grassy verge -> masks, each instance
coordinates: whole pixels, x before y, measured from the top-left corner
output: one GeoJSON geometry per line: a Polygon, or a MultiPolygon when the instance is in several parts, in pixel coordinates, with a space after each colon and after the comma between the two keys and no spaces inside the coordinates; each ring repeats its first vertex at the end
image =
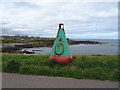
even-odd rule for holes
{"type": "Polygon", "coordinates": [[[52,40],[47,39],[49,40],[43,40],[45,39],[41,40],[2,40],[3,45],[4,44],[7,43],[26,43],[39,42],[53,42],[55,40],[50,39],[52,40]]]}
{"type": "MultiPolygon", "coordinates": [[[[2,40],[3,45],[4,44],[9,43],[33,43],[38,42],[49,43],[47,42],[51,43],[52,42],[53,44],[54,40],[55,39],[43,39],[39,40],[2,40]]],[[[78,41],[67,39],[70,45],[79,44],[106,44],[102,42],[92,41],[78,41]]],[[[0,41],[1,43],[1,39],[0,41]]]]}
{"type": "Polygon", "coordinates": [[[18,73],[22,74],[35,75],[53,76],[68,77],[70,77],[78,79],[90,79],[107,80],[118,81],[118,56],[116,55],[74,55],[74,61],[65,65],[54,64],[56,63],[54,62],[49,60],[49,55],[16,55],[8,54],[4,54],[2,55],[3,69],[2,67],[3,72],[18,73]]]}

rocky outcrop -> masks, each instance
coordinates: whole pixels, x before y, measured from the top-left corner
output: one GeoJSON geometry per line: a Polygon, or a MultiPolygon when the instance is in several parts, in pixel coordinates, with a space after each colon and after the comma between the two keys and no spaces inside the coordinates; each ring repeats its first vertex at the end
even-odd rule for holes
{"type": "MultiPolygon", "coordinates": [[[[20,51],[20,49],[27,48],[40,47],[52,47],[54,42],[50,41],[51,42],[42,42],[28,43],[20,43],[22,44],[16,43],[15,45],[15,42],[13,46],[13,44],[11,45],[9,44],[8,46],[7,44],[5,45],[6,44],[2,45],[2,52],[5,53],[3,52],[8,53],[21,53],[32,54],[35,52],[24,51],[20,51]]],[[[69,45],[82,44],[104,44],[102,42],[92,41],[77,41],[69,40],[68,43],[69,41],[69,45]]]]}

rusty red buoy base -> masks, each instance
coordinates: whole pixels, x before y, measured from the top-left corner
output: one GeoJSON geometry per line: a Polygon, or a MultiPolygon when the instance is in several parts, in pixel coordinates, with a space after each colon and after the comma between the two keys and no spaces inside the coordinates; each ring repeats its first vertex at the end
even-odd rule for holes
{"type": "Polygon", "coordinates": [[[74,59],[73,58],[72,56],[61,56],[63,57],[55,56],[51,56],[50,54],[50,60],[53,60],[57,63],[61,64],[65,64],[70,62],[74,59]]]}

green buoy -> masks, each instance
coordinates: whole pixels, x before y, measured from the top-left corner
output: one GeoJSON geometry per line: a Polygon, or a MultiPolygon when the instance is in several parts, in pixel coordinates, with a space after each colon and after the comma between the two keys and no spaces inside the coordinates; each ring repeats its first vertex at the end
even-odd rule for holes
{"type": "Polygon", "coordinates": [[[65,25],[61,23],[60,22],[58,31],[57,36],[54,42],[51,54],[50,55],[50,60],[53,60],[58,63],[62,64],[70,62],[74,59],[73,58],[70,51],[67,39],[65,35],[64,26],[65,25]]]}

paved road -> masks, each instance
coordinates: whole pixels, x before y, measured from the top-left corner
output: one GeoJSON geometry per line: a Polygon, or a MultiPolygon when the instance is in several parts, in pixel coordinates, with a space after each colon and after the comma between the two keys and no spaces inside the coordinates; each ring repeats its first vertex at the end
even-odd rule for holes
{"type": "Polygon", "coordinates": [[[118,86],[118,82],[103,81],[95,80],[83,80],[68,78],[59,77],[55,77],[39,76],[26,75],[12,74],[4,73],[3,72],[2,77],[3,85],[2,83],[3,88],[117,88],[118,86]]]}

